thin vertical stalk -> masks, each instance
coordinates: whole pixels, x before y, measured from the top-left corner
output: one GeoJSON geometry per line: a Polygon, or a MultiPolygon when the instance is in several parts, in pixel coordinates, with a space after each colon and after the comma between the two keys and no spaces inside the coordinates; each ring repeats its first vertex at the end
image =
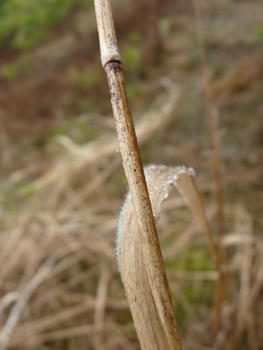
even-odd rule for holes
{"type": "Polygon", "coordinates": [[[194,6],[197,23],[197,31],[199,44],[203,78],[204,82],[205,92],[205,98],[207,117],[208,126],[210,138],[211,150],[211,161],[215,179],[215,191],[217,203],[217,210],[218,232],[220,236],[221,240],[220,245],[222,262],[224,262],[226,255],[222,241],[224,233],[224,221],[223,199],[222,190],[222,181],[220,160],[219,151],[218,131],[218,127],[213,109],[212,100],[212,95],[207,62],[204,40],[204,38],[200,8],[199,0],[194,0],[194,6]]]}
{"type": "MultiPolygon", "coordinates": [[[[213,109],[212,100],[212,94],[205,48],[200,6],[199,0],[193,0],[196,20],[197,34],[199,45],[202,70],[205,92],[205,98],[207,121],[210,139],[211,155],[211,161],[214,177],[215,192],[217,205],[217,218],[219,242],[219,249],[220,263],[223,264],[226,262],[226,252],[223,243],[223,239],[225,228],[224,210],[223,206],[222,183],[221,168],[219,152],[218,127],[213,109]]],[[[216,320],[215,324],[216,332],[218,332],[220,328],[221,316],[221,307],[223,295],[225,288],[225,276],[222,274],[218,282],[216,296],[216,320]]]]}
{"type": "Polygon", "coordinates": [[[169,345],[169,349],[180,350],[181,345],[169,288],[164,264],[157,233],[142,163],[130,107],[127,96],[125,84],[122,71],[122,65],[116,38],[110,2],[109,0],[94,0],[99,34],[102,65],[106,73],[110,89],[113,112],[116,125],[124,169],[128,182],[134,211],[137,218],[137,224],[139,228],[141,246],[148,277],[155,304],[163,324],[166,324],[166,334],[169,345]]]}

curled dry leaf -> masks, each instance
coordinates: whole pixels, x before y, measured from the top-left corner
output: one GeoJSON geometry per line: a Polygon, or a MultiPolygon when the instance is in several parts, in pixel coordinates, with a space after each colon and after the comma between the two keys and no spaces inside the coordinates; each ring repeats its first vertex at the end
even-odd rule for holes
{"type": "MultiPolygon", "coordinates": [[[[135,213],[132,206],[130,194],[128,194],[122,211],[120,216],[117,237],[117,252],[119,267],[129,304],[133,317],[135,326],[140,343],[142,349],[161,350],[171,349],[171,345],[170,334],[167,333],[169,318],[164,319],[159,315],[156,300],[155,292],[151,290],[145,266],[144,259],[140,243],[138,228],[135,213]]],[[[212,239],[207,222],[201,197],[195,181],[193,169],[188,169],[184,167],[149,166],[145,169],[145,173],[154,216],[156,223],[159,219],[161,210],[161,203],[168,195],[170,189],[173,183],[186,200],[189,207],[207,235],[209,240],[209,244],[215,264],[219,268],[212,239]]],[[[179,343],[176,349],[182,349],[179,343]]],[[[163,304],[163,308],[167,308],[167,304],[163,304]]],[[[158,275],[158,269],[156,265],[156,272],[158,275]]]]}

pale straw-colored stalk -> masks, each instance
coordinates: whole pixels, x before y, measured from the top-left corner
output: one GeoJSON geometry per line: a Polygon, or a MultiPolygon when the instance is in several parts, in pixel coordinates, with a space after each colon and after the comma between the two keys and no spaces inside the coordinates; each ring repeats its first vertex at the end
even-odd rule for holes
{"type": "MultiPolygon", "coordinates": [[[[169,288],[162,255],[160,247],[145,177],[142,162],[135,132],[131,110],[129,104],[122,72],[122,67],[113,21],[110,0],[94,0],[99,34],[102,64],[107,76],[110,89],[112,106],[119,140],[120,150],[122,157],[124,170],[128,181],[133,209],[136,216],[136,221],[139,233],[139,239],[150,288],[153,298],[153,302],[160,318],[160,324],[163,328],[166,339],[163,343],[163,347],[156,345],[156,349],[162,350],[173,349],[177,350],[181,349],[181,345],[169,288]]],[[[151,349],[140,336],[139,330],[140,325],[136,324],[137,331],[142,349],[151,349]]],[[[141,310],[141,317],[144,318],[144,310],[141,310]]]]}

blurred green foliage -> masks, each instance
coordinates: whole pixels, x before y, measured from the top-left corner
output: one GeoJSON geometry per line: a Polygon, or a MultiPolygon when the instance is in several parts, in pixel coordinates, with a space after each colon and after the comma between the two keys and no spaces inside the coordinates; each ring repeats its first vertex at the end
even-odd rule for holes
{"type": "Polygon", "coordinates": [[[194,70],[198,67],[199,67],[200,63],[199,52],[198,50],[193,50],[190,56],[180,63],[180,69],[184,71],[185,72],[190,72],[194,70]]]}
{"type": "Polygon", "coordinates": [[[33,67],[33,65],[30,59],[26,59],[28,60],[18,61],[19,62],[4,65],[1,70],[1,74],[3,77],[4,78],[10,81],[15,80],[15,79],[29,75],[32,71],[33,67]]]}
{"type": "Polygon", "coordinates": [[[75,69],[74,71],[70,72],[70,77],[71,81],[75,87],[81,90],[83,89],[85,90],[88,88],[94,88],[99,86],[101,82],[101,77],[100,73],[95,70],[97,69],[91,70],[83,71],[75,69]]]}
{"type": "Polygon", "coordinates": [[[9,65],[5,65],[1,70],[1,72],[4,78],[10,81],[11,81],[17,78],[19,75],[20,70],[18,65],[16,64],[7,64],[9,65]]]}
{"type": "Polygon", "coordinates": [[[126,67],[127,71],[134,71],[138,69],[141,63],[142,55],[140,48],[139,48],[136,46],[130,45],[132,46],[128,46],[124,51],[122,55],[122,61],[124,66],[126,67]]]}
{"type": "Polygon", "coordinates": [[[128,34],[128,41],[133,43],[136,44],[140,41],[141,41],[142,37],[141,33],[137,30],[131,30],[128,34]]]}
{"type": "Polygon", "coordinates": [[[167,18],[161,18],[158,23],[159,31],[162,37],[164,38],[168,37],[169,34],[171,29],[171,24],[169,19],[167,18]]]}
{"type": "Polygon", "coordinates": [[[138,92],[138,87],[136,85],[128,84],[126,86],[127,94],[129,98],[130,103],[133,104],[135,103],[138,97],[139,91],[138,92]]]}
{"type": "Polygon", "coordinates": [[[165,262],[167,267],[171,268],[171,269],[187,271],[213,271],[215,268],[213,262],[210,257],[203,249],[198,246],[190,246],[185,249],[184,252],[180,258],[181,259],[176,260],[172,259],[172,260],[167,259],[165,262]]]}
{"type": "Polygon", "coordinates": [[[34,0],[5,0],[0,2],[0,47],[5,44],[14,49],[22,50],[29,49],[48,38],[49,33],[49,29],[61,22],[75,7],[87,8],[91,6],[93,0],[44,0],[40,1],[34,0]]]}
{"type": "Polygon", "coordinates": [[[262,25],[257,25],[254,30],[253,36],[253,40],[256,44],[263,45],[263,25],[261,24],[262,25]]]}
{"type": "MultiPolygon", "coordinates": [[[[192,272],[196,272],[215,271],[215,266],[209,255],[203,247],[196,245],[185,247],[185,248],[182,254],[175,259],[166,259],[165,262],[166,267],[172,270],[185,272],[187,277],[187,273],[192,272]]],[[[215,282],[212,280],[203,280],[201,279],[191,280],[191,277],[189,280],[185,279],[184,291],[185,295],[192,306],[194,305],[195,315],[201,315],[204,310],[206,310],[207,304],[213,304],[214,298],[214,294],[215,282]]],[[[184,319],[188,318],[184,308],[181,303],[176,297],[176,295],[172,296],[176,302],[176,314],[179,324],[184,324],[184,319]]]]}
{"type": "Polygon", "coordinates": [[[55,138],[58,136],[64,136],[62,135],[68,136],[77,144],[84,144],[87,142],[93,141],[97,139],[101,134],[101,130],[96,126],[92,123],[89,122],[85,117],[85,115],[81,116],[70,119],[65,120],[64,125],[57,128],[53,130],[53,132],[51,136],[51,139],[55,138]]]}

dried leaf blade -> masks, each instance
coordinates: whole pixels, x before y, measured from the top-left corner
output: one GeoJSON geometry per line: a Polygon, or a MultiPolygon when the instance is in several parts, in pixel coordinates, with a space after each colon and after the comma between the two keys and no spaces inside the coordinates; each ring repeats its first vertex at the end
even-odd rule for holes
{"type": "MultiPolygon", "coordinates": [[[[178,335],[178,344],[173,340],[170,332],[168,331],[174,322],[174,310],[167,310],[167,305],[163,299],[162,306],[166,311],[164,320],[160,315],[156,301],[156,291],[152,291],[149,283],[139,238],[138,226],[136,220],[135,212],[132,206],[130,194],[128,194],[120,217],[117,238],[117,252],[120,272],[122,277],[133,318],[142,349],[181,349],[178,335]]],[[[201,198],[195,182],[193,170],[185,167],[176,167],[156,166],[152,165],[145,169],[145,173],[154,216],[156,223],[159,219],[161,210],[161,203],[168,195],[173,183],[185,198],[190,208],[193,212],[199,223],[206,227],[207,223],[201,198]]],[[[156,269],[155,274],[159,273],[157,264],[156,266],[152,266],[152,270],[156,269]]]]}

